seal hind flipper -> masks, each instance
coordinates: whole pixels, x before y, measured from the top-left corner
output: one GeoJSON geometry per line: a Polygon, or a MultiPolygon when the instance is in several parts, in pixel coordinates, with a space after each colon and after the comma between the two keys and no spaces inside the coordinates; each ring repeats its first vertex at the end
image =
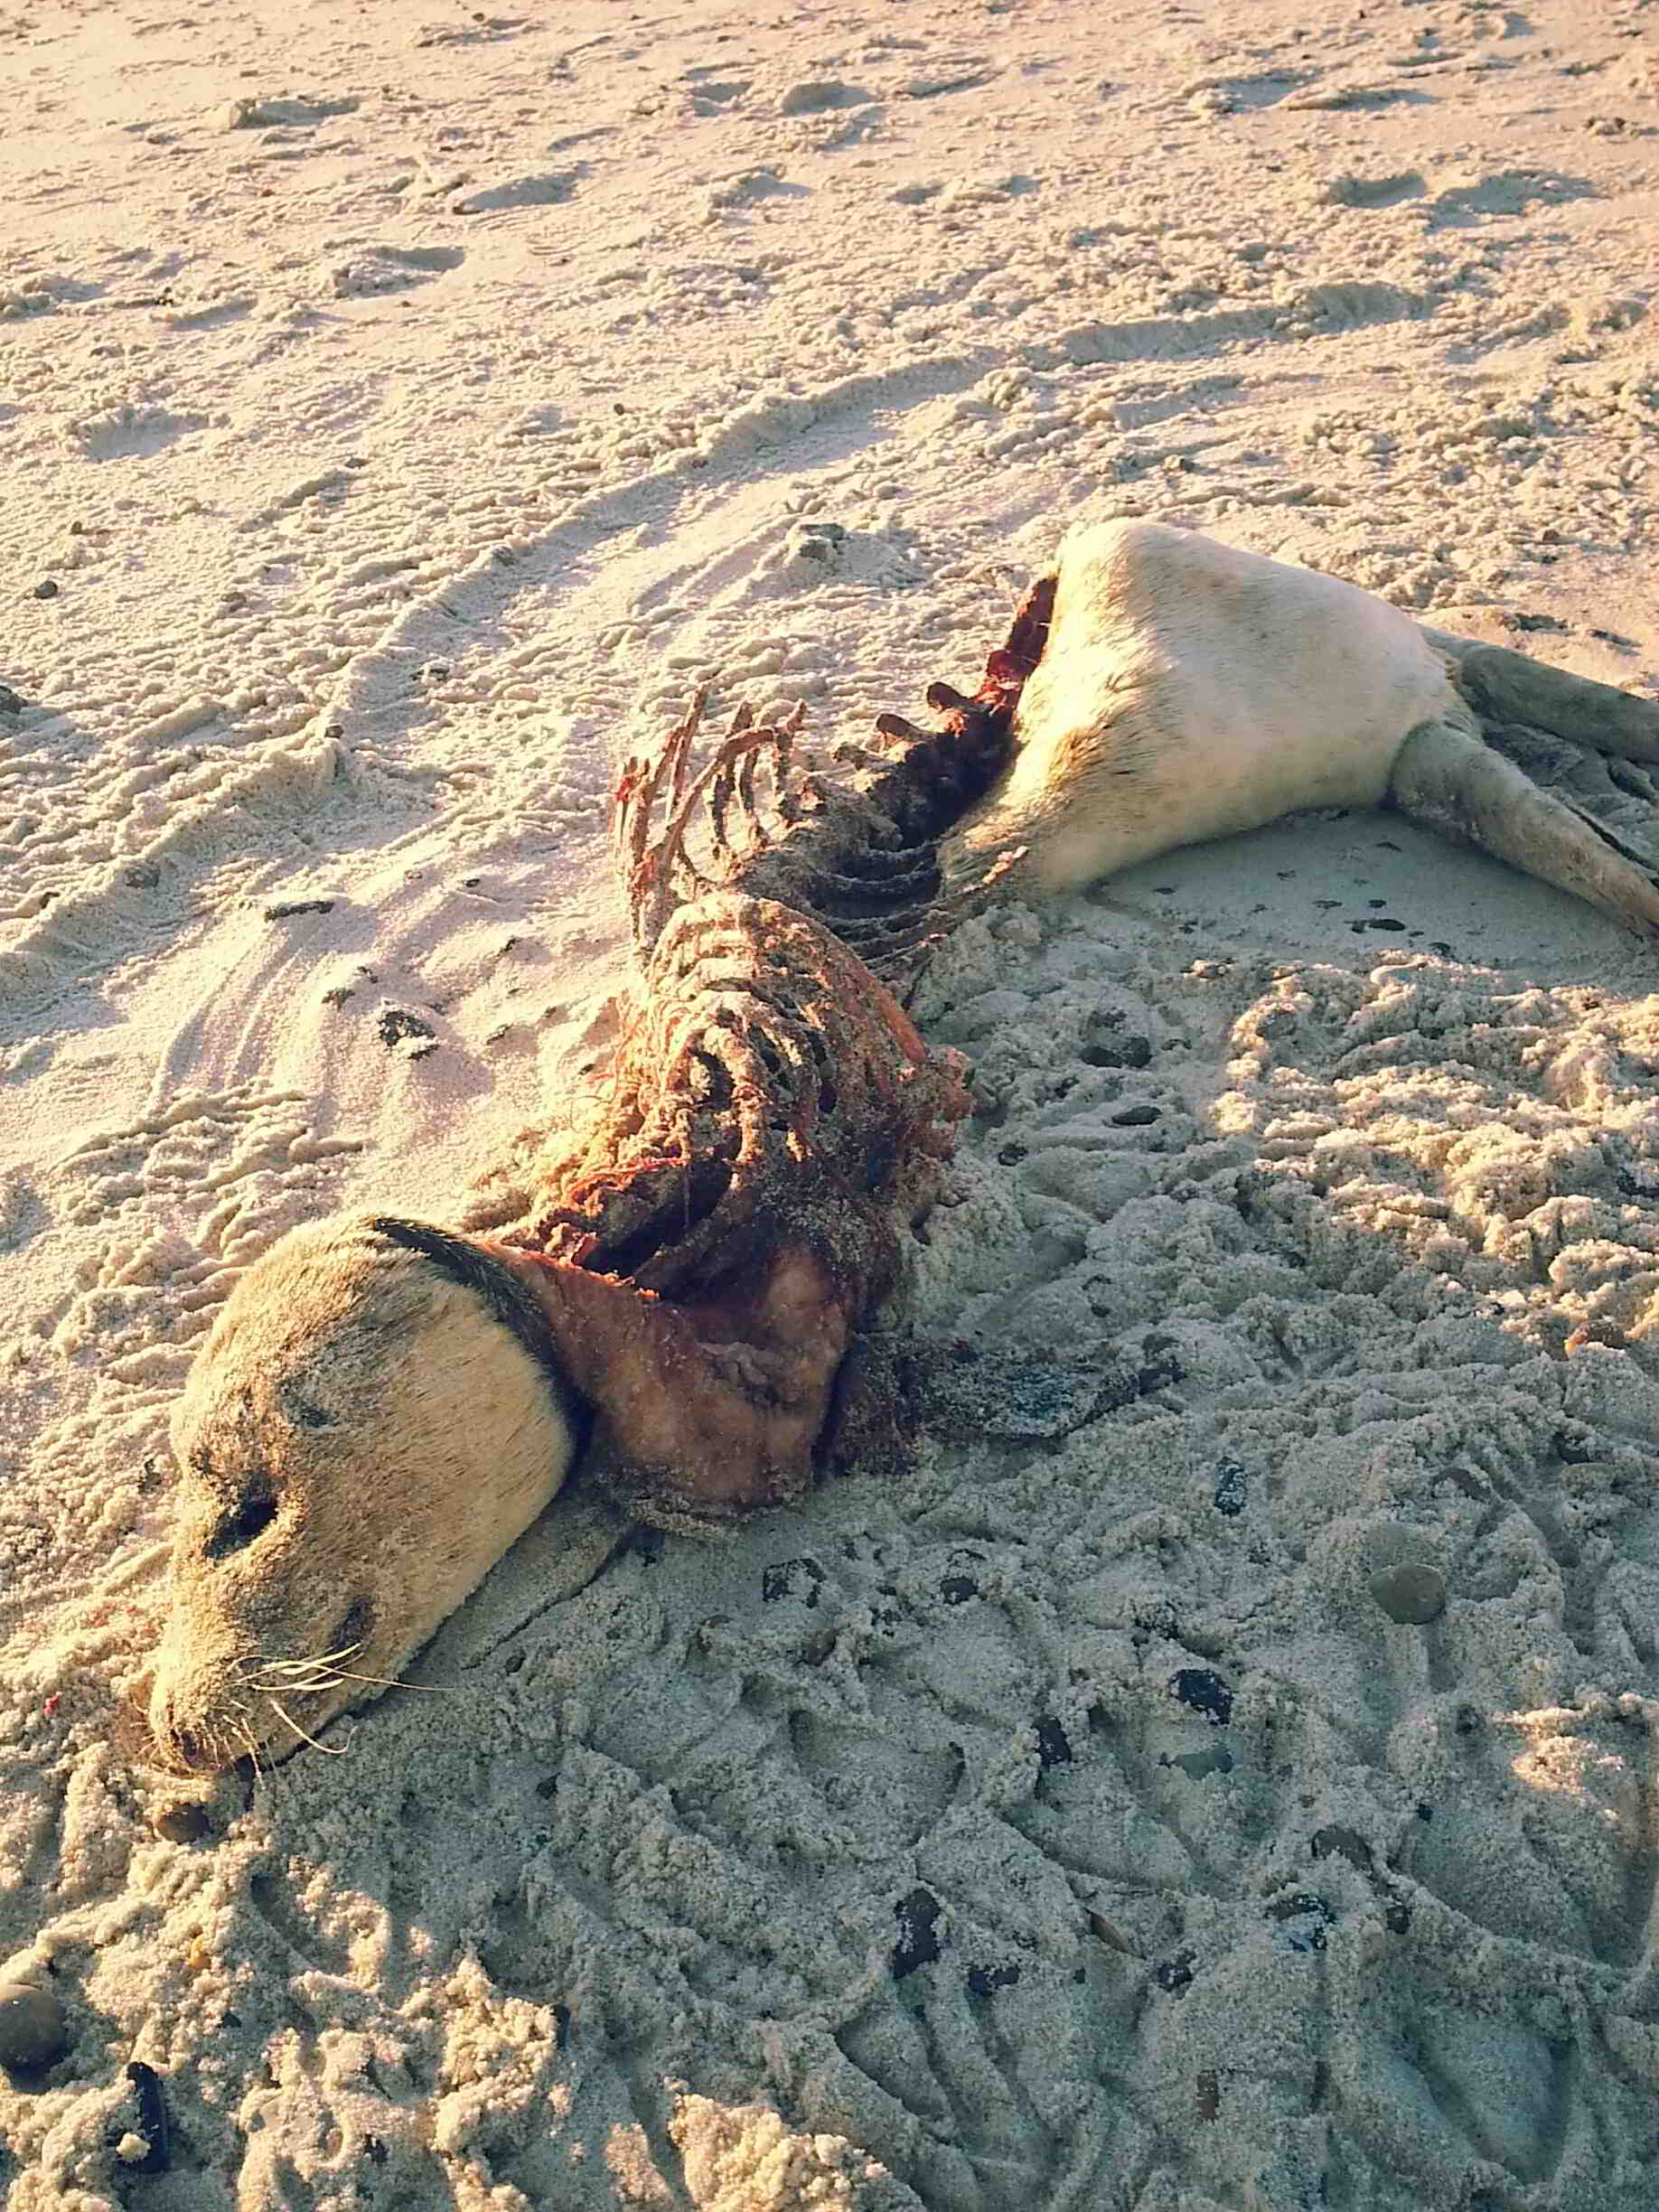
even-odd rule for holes
{"type": "Polygon", "coordinates": [[[1395,807],[1448,838],[1478,846],[1518,868],[1591,903],[1641,935],[1659,936],[1659,866],[1562,795],[1545,790],[1471,731],[1449,719],[1422,724],[1407,736],[1392,772],[1388,796],[1395,807]]]}
{"type": "Polygon", "coordinates": [[[1506,648],[1457,637],[1425,627],[1425,635],[1454,662],[1457,685],[1477,713],[1493,720],[1522,723],[1597,750],[1648,764],[1659,763],[1659,701],[1562,670],[1506,648]]]}

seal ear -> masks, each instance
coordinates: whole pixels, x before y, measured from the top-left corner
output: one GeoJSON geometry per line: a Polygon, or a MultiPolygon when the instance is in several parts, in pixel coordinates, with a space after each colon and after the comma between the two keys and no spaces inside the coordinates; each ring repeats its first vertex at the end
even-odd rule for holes
{"type": "Polygon", "coordinates": [[[375,1216],[367,1224],[372,1233],[393,1245],[417,1253],[432,1262],[445,1279],[473,1292],[484,1302],[492,1317],[516,1336],[533,1358],[558,1382],[567,1406],[575,1392],[562,1365],[547,1319],[535,1298],[503,1261],[476,1243],[431,1224],[396,1217],[375,1216]]]}

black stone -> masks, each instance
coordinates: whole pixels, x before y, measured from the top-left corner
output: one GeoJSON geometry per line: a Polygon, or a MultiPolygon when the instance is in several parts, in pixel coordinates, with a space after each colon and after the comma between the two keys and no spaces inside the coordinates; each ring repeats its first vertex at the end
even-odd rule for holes
{"type": "Polygon", "coordinates": [[[1183,1951],[1158,1964],[1154,1970],[1154,1979],[1166,1992],[1176,1995],[1183,1994],[1193,1982],[1195,1954],[1190,1951],[1183,1951]]]}
{"type": "Polygon", "coordinates": [[[770,1604],[793,1596],[806,1607],[816,1607],[825,1572],[816,1560],[808,1555],[801,1556],[768,1565],[763,1571],[762,1585],[763,1600],[770,1604]]]}
{"type": "Polygon", "coordinates": [[[1223,1677],[1209,1669],[1188,1668],[1176,1671],[1170,1678],[1167,1686],[1169,1693],[1194,1710],[1204,1714],[1213,1726],[1225,1726],[1230,1721],[1233,1701],[1233,1690],[1223,1677]]]}
{"type": "Polygon", "coordinates": [[[924,1887],[918,1886],[899,1901],[895,1908],[900,1936],[891,1955],[891,1971],[895,1980],[901,1980],[923,1965],[937,1961],[940,1955],[940,1944],[934,1929],[942,1910],[940,1901],[924,1887]]]}
{"type": "Polygon", "coordinates": [[[1036,1731],[1037,1748],[1040,1766],[1044,1768],[1072,1762],[1073,1755],[1064,1730],[1058,1720],[1049,1715],[1038,1722],[1036,1731]]]}
{"type": "Polygon", "coordinates": [[[1020,1980],[1020,1968],[1015,1964],[1009,1964],[993,1966],[970,1965],[966,1975],[967,1991],[971,1998],[987,1998],[998,1988],[1013,1986],[1020,1980]]]}
{"type": "Polygon", "coordinates": [[[1213,1504],[1223,1515],[1235,1516],[1243,1512],[1247,1500],[1247,1484],[1245,1471],[1236,1461],[1225,1460],[1217,1467],[1213,1504]]]}
{"type": "Polygon", "coordinates": [[[129,2172],[151,2174],[166,2171],[170,2164],[170,2124],[161,2078],[153,2068],[142,2062],[132,2062],[126,2069],[137,2110],[136,2132],[147,2145],[145,2155],[136,2160],[123,2161],[129,2172]]]}

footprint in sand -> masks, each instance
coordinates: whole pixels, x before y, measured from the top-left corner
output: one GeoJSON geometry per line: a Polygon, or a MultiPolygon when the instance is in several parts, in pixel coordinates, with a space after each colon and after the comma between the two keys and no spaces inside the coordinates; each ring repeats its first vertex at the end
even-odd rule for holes
{"type": "Polygon", "coordinates": [[[572,198],[584,170],[580,165],[567,170],[527,175],[460,192],[448,202],[451,213],[464,215],[512,211],[561,203],[572,198]]]}
{"type": "Polygon", "coordinates": [[[529,27],[527,18],[494,18],[478,14],[469,23],[459,25],[437,25],[427,28],[413,42],[417,49],[495,42],[514,36],[529,27]]]}
{"type": "Polygon", "coordinates": [[[223,127],[227,129],[258,129],[274,127],[309,128],[335,117],[356,112],[361,104],[358,96],[313,98],[295,95],[262,98],[246,96],[232,100],[223,112],[223,127]]]}
{"type": "Polygon", "coordinates": [[[1431,228],[1471,228],[1485,218],[1523,215],[1536,207],[1558,205],[1575,200],[1601,197],[1596,186],[1582,179],[1544,170],[1514,170],[1467,180],[1441,192],[1431,204],[1431,228]]]}
{"type": "Polygon", "coordinates": [[[329,282],[333,293],[339,297],[363,297],[400,292],[433,280],[438,276],[459,267],[465,258],[464,249],[454,247],[402,248],[375,242],[331,271],[329,282]]]}
{"type": "Polygon", "coordinates": [[[1322,196],[1329,204],[1362,208],[1387,207],[1422,196],[1427,188],[1421,176],[1413,171],[1375,175],[1344,173],[1329,179],[1322,196]]]}
{"type": "Polygon", "coordinates": [[[72,420],[68,426],[68,435],[88,459],[98,461],[146,457],[158,454],[179,438],[207,426],[210,418],[206,416],[176,414],[164,407],[122,404],[72,420]]]}
{"type": "Polygon", "coordinates": [[[780,97],[778,112],[784,117],[811,116],[872,104],[874,96],[866,90],[837,80],[801,80],[787,87],[780,97]]]}

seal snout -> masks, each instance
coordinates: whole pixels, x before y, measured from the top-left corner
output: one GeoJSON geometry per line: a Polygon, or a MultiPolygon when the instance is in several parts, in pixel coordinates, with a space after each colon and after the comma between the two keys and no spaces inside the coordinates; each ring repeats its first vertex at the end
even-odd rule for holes
{"type": "Polygon", "coordinates": [[[226,1725],[214,1725],[207,1699],[188,1694],[189,1683],[178,1677],[158,1679],[151,1699],[149,1721],[152,1736],[164,1764],[176,1772],[197,1774],[212,1772],[233,1764],[246,1748],[226,1725]]]}

